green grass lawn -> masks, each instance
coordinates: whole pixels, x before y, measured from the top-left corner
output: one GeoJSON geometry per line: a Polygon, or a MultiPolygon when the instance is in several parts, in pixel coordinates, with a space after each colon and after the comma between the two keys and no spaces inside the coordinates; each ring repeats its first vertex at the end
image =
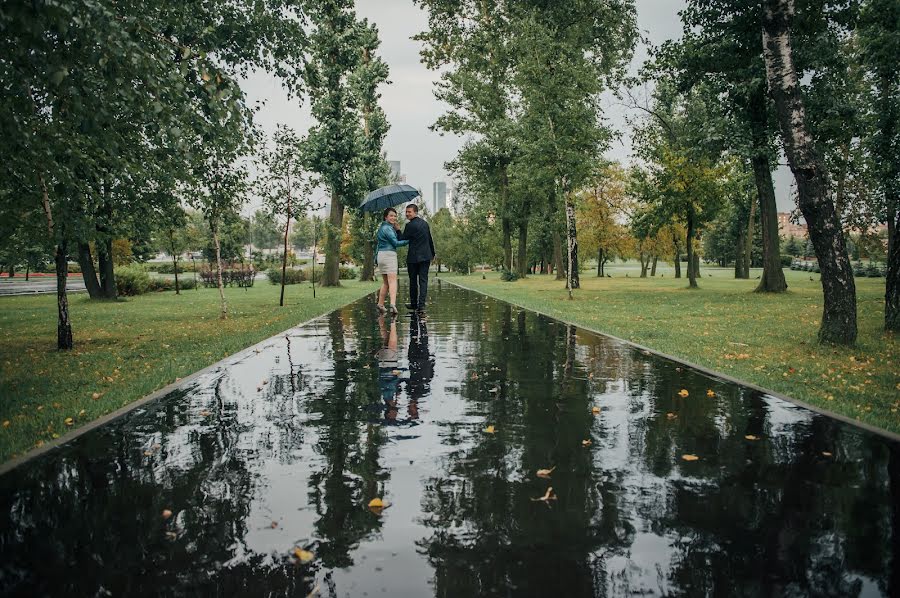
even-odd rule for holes
{"type": "Polygon", "coordinates": [[[252,289],[226,288],[229,318],[220,321],[218,289],[187,290],[177,297],[173,292],[154,293],[118,301],[90,301],[85,294],[70,294],[70,308],[76,348],[70,352],[57,352],[56,347],[56,295],[0,298],[0,463],[146,395],[234,353],[315,316],[329,312],[376,289],[378,284],[344,280],[340,288],[318,288],[313,301],[309,284],[287,286],[285,307],[278,307],[279,287],[260,279],[252,289]]]}
{"type": "Polygon", "coordinates": [[[893,431],[900,432],[900,341],[883,332],[884,279],[857,278],[859,335],[856,348],[846,348],[818,345],[816,337],[822,310],[822,293],[818,274],[785,270],[790,290],[784,295],[754,294],[759,270],[752,271],[750,280],[735,280],[731,270],[704,268],[699,290],[688,290],[686,279],[674,279],[671,268],[660,269],[657,278],[638,278],[639,269],[626,266],[608,269],[613,278],[597,278],[595,273],[582,273],[582,287],[569,302],[562,282],[547,276],[533,276],[514,282],[502,282],[495,272],[453,278],[462,285],[484,293],[577,324],[598,330],[785,394],[805,402],[893,431]]]}

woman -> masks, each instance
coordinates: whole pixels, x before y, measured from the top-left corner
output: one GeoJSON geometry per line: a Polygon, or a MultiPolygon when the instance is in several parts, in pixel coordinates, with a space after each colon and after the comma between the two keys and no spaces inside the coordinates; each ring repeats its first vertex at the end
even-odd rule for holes
{"type": "Polygon", "coordinates": [[[377,244],[375,260],[378,266],[378,270],[382,276],[383,283],[379,291],[377,308],[382,314],[387,311],[384,304],[386,297],[389,293],[390,299],[390,310],[395,316],[398,312],[396,305],[398,265],[397,248],[408,245],[409,240],[398,240],[396,232],[397,220],[397,212],[394,208],[390,207],[383,211],[383,220],[377,232],[376,237],[377,244]]]}

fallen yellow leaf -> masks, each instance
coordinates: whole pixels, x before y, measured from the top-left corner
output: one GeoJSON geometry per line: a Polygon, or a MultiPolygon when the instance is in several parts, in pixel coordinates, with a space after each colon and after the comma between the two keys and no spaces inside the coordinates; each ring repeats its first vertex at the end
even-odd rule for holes
{"type": "Polygon", "coordinates": [[[591,411],[592,411],[593,414],[598,414],[601,412],[601,408],[597,406],[593,406],[591,411]]]}
{"type": "Polygon", "coordinates": [[[10,421],[8,420],[4,420],[2,424],[2,425],[4,428],[8,428],[10,425],[10,421]]]}
{"type": "Polygon", "coordinates": [[[164,509],[161,514],[163,519],[168,519],[173,515],[172,511],[168,509],[164,509]]]}
{"type": "Polygon", "coordinates": [[[681,389],[678,393],[679,396],[683,398],[689,396],[689,392],[685,389],[681,389]]]}
{"type": "Polygon", "coordinates": [[[74,424],[74,422],[73,418],[69,417],[64,420],[65,425],[70,426],[74,424]]]}
{"type": "Polygon", "coordinates": [[[713,390],[709,389],[706,392],[706,396],[710,398],[715,397],[716,395],[716,394],[713,390]]]}
{"type": "Polygon", "coordinates": [[[675,413],[670,412],[666,414],[666,417],[669,419],[674,419],[678,417],[675,413]]]}
{"type": "Polygon", "coordinates": [[[759,439],[757,436],[750,434],[744,436],[746,440],[754,441],[759,439]]]}
{"type": "Polygon", "coordinates": [[[831,457],[832,455],[832,453],[827,451],[823,451],[822,454],[823,456],[827,457],[831,457]]]}
{"type": "Polygon", "coordinates": [[[553,467],[549,469],[541,469],[537,470],[536,475],[539,477],[545,478],[549,478],[551,473],[555,470],[556,466],[553,467]]]}
{"type": "Polygon", "coordinates": [[[592,443],[592,441],[588,439],[582,441],[582,445],[585,447],[590,446],[592,443]]]}
{"type": "Polygon", "coordinates": [[[495,432],[495,427],[492,425],[488,425],[483,431],[486,433],[490,434],[494,434],[495,432]]]}
{"type": "Polygon", "coordinates": [[[97,400],[101,397],[100,393],[96,392],[93,392],[91,396],[92,400],[97,400]]]}
{"type": "Polygon", "coordinates": [[[691,454],[684,454],[686,455],[682,455],[682,459],[686,461],[696,461],[700,458],[698,456],[691,454]]]}
{"type": "Polygon", "coordinates": [[[371,500],[368,504],[369,509],[370,508],[384,508],[384,503],[382,499],[377,497],[371,500]]]}
{"type": "Polygon", "coordinates": [[[314,553],[300,548],[295,548],[293,552],[294,556],[302,563],[306,563],[314,559],[315,557],[314,553]]]}

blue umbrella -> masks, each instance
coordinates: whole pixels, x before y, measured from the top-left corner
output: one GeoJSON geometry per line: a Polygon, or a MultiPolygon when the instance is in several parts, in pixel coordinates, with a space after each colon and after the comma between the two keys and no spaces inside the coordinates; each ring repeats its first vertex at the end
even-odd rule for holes
{"type": "Polygon", "coordinates": [[[395,184],[380,188],[369,193],[365,199],[360,205],[360,210],[370,212],[379,212],[388,207],[392,207],[402,203],[407,202],[420,195],[417,189],[407,184],[395,184]]]}

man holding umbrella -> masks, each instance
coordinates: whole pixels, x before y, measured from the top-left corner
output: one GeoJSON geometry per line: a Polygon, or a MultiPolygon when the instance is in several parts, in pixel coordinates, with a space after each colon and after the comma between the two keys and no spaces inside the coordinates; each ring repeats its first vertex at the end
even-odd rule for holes
{"type": "Polygon", "coordinates": [[[427,295],[428,275],[431,261],[435,258],[435,249],[429,226],[418,214],[418,205],[411,203],[406,206],[405,213],[407,223],[403,231],[398,233],[398,239],[410,241],[407,256],[407,266],[410,283],[410,302],[406,308],[415,311],[424,311],[427,295]]]}

